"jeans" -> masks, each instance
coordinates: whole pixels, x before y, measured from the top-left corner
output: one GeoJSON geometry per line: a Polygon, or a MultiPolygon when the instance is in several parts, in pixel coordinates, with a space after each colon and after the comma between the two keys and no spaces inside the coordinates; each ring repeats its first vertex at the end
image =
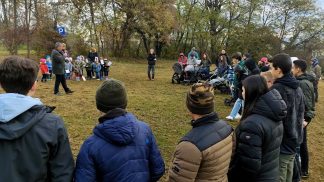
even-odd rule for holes
{"type": "Polygon", "coordinates": [[[65,76],[64,74],[57,74],[54,76],[56,76],[54,88],[54,94],[57,94],[59,91],[59,86],[61,83],[63,87],[65,92],[71,91],[70,90],[67,86],[65,76]]]}
{"type": "Polygon", "coordinates": [[[151,78],[154,79],[155,69],[155,65],[148,65],[148,78],[151,79],[151,78]]]}
{"type": "Polygon", "coordinates": [[[100,70],[99,72],[95,72],[96,74],[96,79],[98,79],[102,80],[101,74],[100,70]]]}
{"type": "Polygon", "coordinates": [[[234,118],[235,118],[235,117],[238,113],[241,107],[243,108],[244,104],[244,100],[243,100],[239,98],[238,98],[235,103],[230,114],[231,117],[234,118]]]}
{"type": "Polygon", "coordinates": [[[308,154],[307,139],[307,126],[303,128],[303,142],[300,146],[300,151],[301,165],[301,169],[302,173],[308,173],[309,158],[308,154]]]}
{"type": "Polygon", "coordinates": [[[289,155],[284,154],[280,154],[279,159],[279,168],[280,182],[292,182],[293,172],[294,164],[295,154],[289,155]]]}

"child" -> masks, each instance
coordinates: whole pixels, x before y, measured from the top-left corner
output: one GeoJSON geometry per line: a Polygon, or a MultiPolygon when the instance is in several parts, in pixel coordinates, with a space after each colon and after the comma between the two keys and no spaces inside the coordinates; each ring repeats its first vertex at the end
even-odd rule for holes
{"type": "Polygon", "coordinates": [[[99,59],[96,59],[94,64],[93,65],[93,71],[94,71],[96,75],[96,79],[98,80],[102,80],[100,72],[101,70],[101,65],[98,60],[99,59]]]}
{"type": "Polygon", "coordinates": [[[154,49],[150,49],[150,52],[147,58],[148,64],[148,76],[149,80],[154,80],[155,68],[155,64],[157,59],[156,58],[156,54],[154,53],[154,49]]]}
{"type": "Polygon", "coordinates": [[[48,68],[49,72],[48,76],[47,74],[48,77],[47,77],[50,81],[52,78],[52,63],[50,55],[46,55],[45,57],[46,61],[46,64],[48,68]]]}
{"type": "Polygon", "coordinates": [[[92,77],[92,71],[93,67],[92,69],[92,63],[87,59],[84,61],[86,62],[85,66],[87,74],[87,79],[91,79],[92,77]]]}
{"type": "Polygon", "coordinates": [[[66,58],[65,63],[65,75],[66,79],[69,79],[67,80],[71,79],[71,75],[73,66],[69,58],[66,58]]]}
{"type": "Polygon", "coordinates": [[[46,82],[47,80],[47,75],[49,74],[49,70],[46,64],[46,59],[42,58],[40,60],[40,68],[42,75],[41,82],[46,82]]]}
{"type": "Polygon", "coordinates": [[[106,60],[108,59],[104,59],[104,68],[103,66],[105,80],[108,80],[109,70],[112,63],[113,62],[106,60]]]}

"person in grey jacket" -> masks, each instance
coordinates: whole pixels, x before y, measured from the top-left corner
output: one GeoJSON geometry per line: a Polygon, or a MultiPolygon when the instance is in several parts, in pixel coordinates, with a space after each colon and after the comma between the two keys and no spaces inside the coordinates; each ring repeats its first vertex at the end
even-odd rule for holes
{"type": "Polygon", "coordinates": [[[64,45],[63,44],[63,43],[58,42],[55,44],[55,48],[52,52],[51,57],[52,61],[52,65],[53,73],[55,74],[56,80],[55,78],[54,93],[56,95],[60,95],[59,90],[59,86],[61,83],[63,87],[67,95],[68,94],[72,94],[73,92],[68,87],[66,83],[65,74],[65,58],[62,51],[64,45]]]}
{"type": "Polygon", "coordinates": [[[54,108],[43,105],[40,100],[32,97],[36,90],[37,84],[38,64],[31,60],[15,56],[11,56],[4,59],[0,64],[0,84],[6,93],[0,94],[0,174],[0,182],[23,182],[28,181],[49,182],[67,182],[72,181],[74,166],[74,162],[67,133],[61,118],[51,113],[54,108]]]}

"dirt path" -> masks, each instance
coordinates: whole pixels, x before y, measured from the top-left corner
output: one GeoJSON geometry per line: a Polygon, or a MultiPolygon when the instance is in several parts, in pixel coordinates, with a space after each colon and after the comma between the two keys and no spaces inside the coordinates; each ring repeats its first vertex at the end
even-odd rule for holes
{"type": "Polygon", "coordinates": [[[319,96],[319,101],[316,105],[316,115],[308,129],[308,142],[310,161],[309,166],[310,164],[310,171],[309,169],[310,176],[308,180],[304,180],[304,181],[311,182],[324,182],[324,81],[323,79],[320,83],[319,88],[320,98],[319,96]]]}

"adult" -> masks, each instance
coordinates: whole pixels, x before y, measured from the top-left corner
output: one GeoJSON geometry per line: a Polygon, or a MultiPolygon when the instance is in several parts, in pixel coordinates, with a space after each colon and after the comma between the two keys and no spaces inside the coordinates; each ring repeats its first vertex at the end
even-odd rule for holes
{"type": "Polygon", "coordinates": [[[208,74],[209,74],[210,70],[211,62],[206,52],[202,54],[202,59],[200,64],[203,70],[208,74]]]}
{"type": "Polygon", "coordinates": [[[298,81],[301,88],[305,97],[305,108],[303,128],[303,141],[301,145],[300,146],[301,170],[301,174],[300,174],[302,178],[308,178],[309,175],[308,170],[309,158],[308,154],[307,139],[307,130],[308,126],[311,121],[315,116],[315,102],[314,89],[313,85],[314,79],[311,75],[306,74],[307,65],[306,61],[302,60],[295,60],[293,63],[292,72],[298,81]]]}
{"type": "Polygon", "coordinates": [[[318,102],[318,83],[321,77],[321,66],[319,64],[319,60],[317,58],[313,58],[315,59],[312,59],[312,71],[315,73],[316,77],[316,81],[314,85],[315,97],[315,102],[318,102]]]}
{"type": "Polygon", "coordinates": [[[198,64],[198,61],[194,53],[191,53],[188,58],[187,65],[188,66],[186,66],[184,71],[185,71],[186,78],[184,79],[189,80],[190,80],[194,77],[194,73],[198,64]]]}
{"type": "Polygon", "coordinates": [[[64,47],[63,43],[57,42],[55,45],[55,49],[53,49],[51,56],[52,62],[53,74],[55,74],[56,79],[55,77],[54,94],[57,95],[61,95],[59,91],[59,86],[61,83],[66,94],[72,94],[73,92],[68,87],[66,83],[65,74],[65,58],[62,51],[64,47]]]}
{"type": "Polygon", "coordinates": [[[260,74],[260,70],[255,61],[251,58],[247,58],[245,61],[245,65],[248,70],[249,70],[251,76],[252,75],[260,74]]]}
{"type": "MultiPolygon", "coordinates": [[[[231,65],[231,60],[224,49],[222,50],[221,51],[218,57],[223,56],[225,56],[225,59],[227,63],[227,65],[231,65]]],[[[218,67],[219,65],[219,60],[218,58],[216,66],[218,67]]]]}
{"type": "Polygon", "coordinates": [[[302,142],[302,126],[304,118],[304,96],[302,91],[297,80],[293,76],[291,72],[292,68],[292,62],[290,56],[287,54],[282,53],[274,56],[272,59],[271,71],[274,79],[274,85],[270,88],[278,90],[281,96],[287,105],[287,116],[283,119],[284,133],[280,149],[279,165],[280,175],[280,182],[291,182],[293,174],[293,169],[295,157],[298,148],[302,142]]]}
{"type": "Polygon", "coordinates": [[[232,153],[233,141],[233,128],[227,123],[219,119],[217,113],[213,111],[215,102],[213,89],[210,85],[199,83],[192,86],[187,94],[186,104],[192,119],[191,124],[193,128],[181,139],[176,148],[169,171],[169,181],[179,181],[183,182],[196,181],[212,181],[227,182],[227,173],[232,153]]]}
{"type": "Polygon", "coordinates": [[[235,98],[236,100],[234,105],[229,115],[225,118],[229,120],[240,119],[241,117],[241,115],[239,113],[239,112],[242,106],[243,108],[244,102],[244,101],[242,97],[242,82],[245,78],[249,76],[249,71],[245,65],[245,61],[243,60],[240,52],[236,52],[232,57],[233,61],[238,63],[234,68],[234,76],[235,98]]]}
{"type": "Polygon", "coordinates": [[[245,103],[243,114],[240,122],[235,131],[236,141],[236,146],[234,155],[229,172],[229,182],[255,182],[270,181],[274,182],[279,180],[279,160],[280,146],[283,135],[283,129],[282,120],[286,115],[287,106],[281,97],[278,91],[274,90],[269,91],[267,84],[265,79],[259,75],[254,75],[247,78],[243,82],[243,96],[245,103]]]}
{"type": "Polygon", "coordinates": [[[78,155],[76,164],[75,177],[75,182],[106,181],[114,182],[127,181],[150,181],[154,182],[159,180],[164,173],[165,169],[164,162],[159,150],[154,136],[150,127],[145,123],[140,121],[132,114],[126,111],[127,103],[127,95],[126,90],[122,82],[114,79],[110,79],[103,82],[96,92],[96,105],[98,110],[103,114],[99,119],[99,123],[94,129],[94,134],[87,139],[83,144],[78,155]]]}
{"type": "MultiPolygon", "coordinates": [[[[99,56],[97,52],[96,48],[92,47],[89,52],[87,58],[88,56],[88,59],[92,65],[94,64],[96,59],[100,60],[99,59],[99,56]]],[[[91,74],[93,78],[95,76],[95,72],[92,68],[91,74]]]]}
{"type": "Polygon", "coordinates": [[[11,182],[15,182],[36,181],[40,182],[57,181],[65,182],[72,181],[74,166],[74,162],[69,142],[67,131],[61,118],[51,113],[54,108],[45,106],[39,99],[33,97],[37,89],[37,77],[39,69],[38,64],[32,60],[15,56],[11,56],[4,59],[0,64],[0,84],[6,93],[0,94],[0,144],[1,148],[0,153],[0,181],[11,182]]]}
{"type": "Polygon", "coordinates": [[[195,47],[192,47],[191,51],[188,53],[188,58],[190,58],[192,54],[193,56],[194,54],[195,59],[198,60],[199,60],[199,54],[196,49],[195,47]]]}
{"type": "Polygon", "coordinates": [[[226,72],[228,69],[230,64],[227,63],[227,59],[225,55],[220,55],[218,61],[218,66],[217,68],[218,76],[222,77],[226,72]]]}
{"type": "Polygon", "coordinates": [[[150,51],[147,58],[148,63],[148,67],[147,71],[148,79],[150,80],[154,80],[155,74],[155,65],[157,60],[156,55],[154,49],[150,49],[150,51]]]}
{"type": "Polygon", "coordinates": [[[182,65],[183,68],[187,65],[188,59],[183,53],[180,53],[178,58],[178,62],[181,66],[182,65]]]}
{"type": "Polygon", "coordinates": [[[95,58],[98,57],[99,58],[96,48],[92,47],[89,52],[87,58],[88,56],[88,60],[93,63],[95,62],[95,58]]]}
{"type": "Polygon", "coordinates": [[[258,65],[261,72],[265,72],[269,71],[270,67],[269,62],[267,57],[263,57],[259,60],[258,65]]]}

